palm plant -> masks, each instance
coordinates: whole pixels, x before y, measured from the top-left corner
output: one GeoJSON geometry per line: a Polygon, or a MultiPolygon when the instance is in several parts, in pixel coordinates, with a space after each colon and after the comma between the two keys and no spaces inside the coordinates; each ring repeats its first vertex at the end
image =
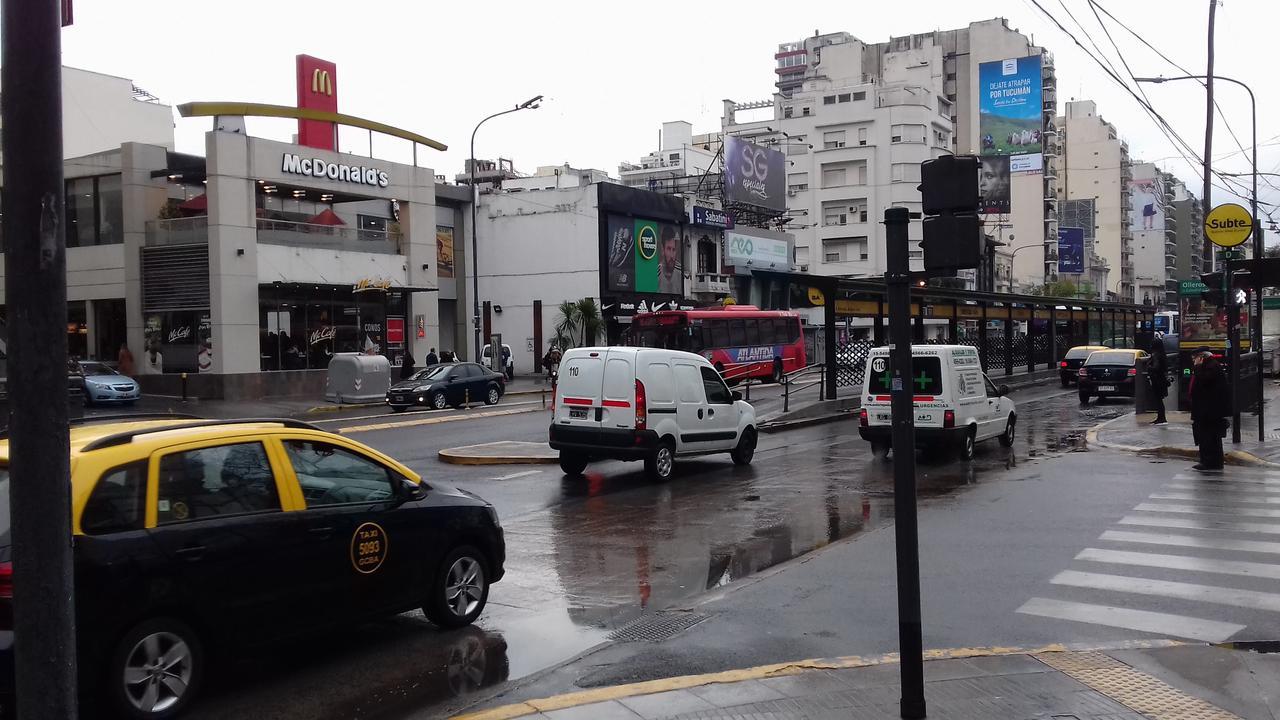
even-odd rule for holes
{"type": "Polygon", "coordinates": [[[593,345],[603,323],[599,308],[593,298],[584,298],[576,301],[566,300],[559,304],[558,317],[555,324],[555,343],[563,350],[575,347],[593,345]]]}

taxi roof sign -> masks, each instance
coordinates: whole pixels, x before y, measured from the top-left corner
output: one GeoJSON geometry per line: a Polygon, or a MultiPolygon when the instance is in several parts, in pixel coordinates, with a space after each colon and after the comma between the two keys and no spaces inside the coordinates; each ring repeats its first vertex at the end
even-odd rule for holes
{"type": "Polygon", "coordinates": [[[1245,242],[1251,234],[1253,229],[1253,219],[1248,210],[1240,205],[1232,203],[1226,203],[1212,209],[1204,219],[1204,229],[1205,235],[1211,242],[1220,247],[1229,248],[1237,246],[1245,242]]]}

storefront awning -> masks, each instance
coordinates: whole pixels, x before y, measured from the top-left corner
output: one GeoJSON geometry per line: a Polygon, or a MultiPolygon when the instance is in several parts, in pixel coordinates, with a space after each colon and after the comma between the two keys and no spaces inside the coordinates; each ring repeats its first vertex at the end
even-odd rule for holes
{"type": "Polygon", "coordinates": [[[208,208],[208,202],[207,195],[203,193],[182,203],[177,206],[182,211],[202,212],[207,212],[208,208]]]}
{"type": "Polygon", "coordinates": [[[310,224],[333,226],[345,225],[345,222],[331,209],[326,209],[306,221],[310,224]]]}

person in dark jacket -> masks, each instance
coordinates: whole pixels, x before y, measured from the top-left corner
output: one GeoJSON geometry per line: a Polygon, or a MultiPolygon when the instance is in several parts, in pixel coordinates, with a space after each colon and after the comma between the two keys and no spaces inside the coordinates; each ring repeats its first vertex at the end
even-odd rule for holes
{"type": "Polygon", "coordinates": [[[439,364],[440,360],[436,353],[435,348],[431,347],[425,359],[425,363],[427,367],[439,364]]]}
{"type": "Polygon", "coordinates": [[[400,371],[400,379],[403,380],[407,379],[412,376],[416,369],[415,361],[410,351],[407,348],[404,354],[400,371]]]}
{"type": "Polygon", "coordinates": [[[1168,363],[1166,351],[1162,338],[1156,337],[1152,343],[1150,356],[1147,367],[1147,377],[1149,386],[1151,390],[1151,400],[1155,404],[1157,415],[1152,424],[1157,425],[1162,425],[1167,423],[1164,401],[1168,394],[1169,383],[1168,376],[1168,363]]]}
{"type": "Polygon", "coordinates": [[[1226,419],[1230,413],[1228,394],[1230,390],[1224,377],[1221,365],[1209,350],[1201,350],[1194,355],[1194,366],[1189,390],[1194,441],[1199,449],[1200,462],[1193,469],[1204,471],[1219,471],[1223,469],[1223,441],[1226,419]]]}

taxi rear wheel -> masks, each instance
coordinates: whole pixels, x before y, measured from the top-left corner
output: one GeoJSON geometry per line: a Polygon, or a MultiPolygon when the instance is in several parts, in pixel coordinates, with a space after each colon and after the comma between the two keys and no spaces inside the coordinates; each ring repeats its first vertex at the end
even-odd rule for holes
{"type": "Polygon", "coordinates": [[[480,615],[486,603],[489,590],[487,563],[483,554],[473,546],[461,546],[449,553],[438,570],[432,584],[429,597],[423,608],[425,615],[437,626],[445,628],[456,628],[470,624],[480,615]]]}
{"type": "Polygon", "coordinates": [[[138,624],[122,638],[112,658],[109,687],[114,703],[123,717],[159,720],[174,717],[183,712],[197,692],[204,673],[205,657],[203,647],[194,631],[184,623],[174,618],[154,618],[138,624]]]}

